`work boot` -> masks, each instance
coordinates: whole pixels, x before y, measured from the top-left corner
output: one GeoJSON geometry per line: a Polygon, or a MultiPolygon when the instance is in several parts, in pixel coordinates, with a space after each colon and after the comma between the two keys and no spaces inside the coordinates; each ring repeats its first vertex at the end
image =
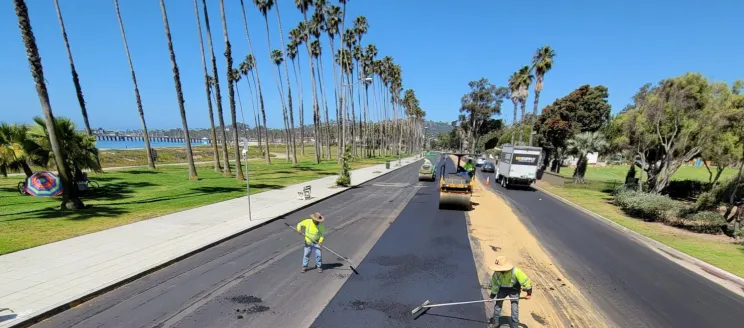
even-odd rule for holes
{"type": "Polygon", "coordinates": [[[301,270],[301,273],[306,273],[304,272],[308,271],[308,267],[304,266],[303,266],[301,270]]]}
{"type": "Polygon", "coordinates": [[[317,272],[322,273],[323,271],[324,270],[320,267],[317,267],[317,272]]]}

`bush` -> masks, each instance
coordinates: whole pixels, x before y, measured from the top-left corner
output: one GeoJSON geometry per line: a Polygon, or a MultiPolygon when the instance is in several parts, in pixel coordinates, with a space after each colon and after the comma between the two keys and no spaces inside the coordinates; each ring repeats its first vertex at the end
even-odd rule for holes
{"type": "MultiPolygon", "coordinates": [[[[731,177],[733,178],[726,179],[719,182],[710,190],[701,194],[696,201],[696,208],[699,210],[711,210],[716,208],[721,204],[727,203],[736,183],[736,177],[731,177]]],[[[735,196],[734,200],[744,198],[744,187],[739,187],[735,196]]]]}
{"type": "Polygon", "coordinates": [[[663,194],[670,196],[671,198],[680,199],[692,199],[698,197],[706,188],[707,184],[697,180],[673,180],[664,188],[663,194]]]}
{"type": "Polygon", "coordinates": [[[722,232],[727,223],[721,214],[711,211],[702,211],[673,221],[670,225],[680,228],[696,232],[702,233],[717,234],[722,232]]]}
{"type": "Polygon", "coordinates": [[[648,221],[652,221],[665,222],[669,219],[679,214],[682,208],[679,203],[666,196],[657,194],[647,193],[632,190],[622,186],[616,190],[615,199],[615,203],[625,212],[629,215],[638,218],[648,221]]]}
{"type": "Polygon", "coordinates": [[[336,182],[337,186],[349,187],[351,183],[351,164],[350,166],[351,158],[351,146],[348,144],[342,158],[342,166],[340,174],[336,182]]]}

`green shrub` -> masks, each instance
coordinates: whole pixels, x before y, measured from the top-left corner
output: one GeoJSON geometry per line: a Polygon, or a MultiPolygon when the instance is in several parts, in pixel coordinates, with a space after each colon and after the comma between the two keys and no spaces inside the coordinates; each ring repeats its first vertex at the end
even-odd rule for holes
{"type": "Polygon", "coordinates": [[[615,199],[615,203],[625,212],[629,215],[638,218],[648,221],[653,221],[664,222],[680,213],[681,207],[679,203],[666,196],[657,194],[641,192],[622,187],[616,189],[615,199]]]}
{"type": "Polygon", "coordinates": [[[717,234],[722,232],[727,223],[721,214],[711,211],[704,211],[696,213],[674,220],[672,220],[671,225],[680,228],[696,232],[702,233],[717,234]]]}
{"type": "MultiPolygon", "coordinates": [[[[696,208],[699,210],[711,210],[716,208],[721,204],[727,203],[736,183],[736,177],[732,177],[719,182],[710,190],[699,195],[699,196],[696,202],[696,208]]],[[[739,187],[735,196],[734,199],[740,199],[744,197],[744,187],[739,187]]]]}
{"type": "Polygon", "coordinates": [[[706,190],[707,184],[697,180],[691,180],[676,180],[670,181],[663,191],[663,195],[664,194],[676,199],[691,199],[695,198],[701,194],[702,192],[706,190]]]}
{"type": "Polygon", "coordinates": [[[337,186],[348,187],[351,185],[351,164],[350,166],[351,158],[351,146],[348,144],[342,158],[342,166],[340,174],[336,182],[337,186]]]}

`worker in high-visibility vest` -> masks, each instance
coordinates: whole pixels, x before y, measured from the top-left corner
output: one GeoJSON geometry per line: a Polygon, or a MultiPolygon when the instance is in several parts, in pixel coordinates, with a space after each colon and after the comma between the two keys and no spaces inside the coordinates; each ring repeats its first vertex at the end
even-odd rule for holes
{"type": "MultiPolygon", "coordinates": [[[[528,276],[520,269],[509,262],[505,256],[499,256],[494,263],[489,266],[489,269],[494,272],[491,278],[491,299],[497,299],[510,298],[511,308],[511,318],[510,327],[515,328],[519,327],[519,311],[518,306],[520,295],[523,288],[527,294],[525,299],[531,299],[532,291],[532,285],[528,276]]],[[[494,312],[490,323],[494,325],[499,325],[499,318],[503,304],[503,300],[494,302],[494,312]]]]}
{"type": "Polygon", "coordinates": [[[321,247],[324,240],[325,227],[324,226],[324,217],[319,213],[314,213],[308,218],[303,220],[297,224],[296,229],[305,235],[305,244],[304,248],[301,272],[305,273],[308,269],[309,259],[311,252],[315,252],[316,267],[318,272],[322,272],[322,254],[321,247]]]}

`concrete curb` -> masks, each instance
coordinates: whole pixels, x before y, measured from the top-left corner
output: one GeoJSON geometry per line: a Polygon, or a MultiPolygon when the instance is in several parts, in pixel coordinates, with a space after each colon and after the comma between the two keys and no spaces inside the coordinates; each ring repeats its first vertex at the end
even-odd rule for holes
{"type": "Polygon", "coordinates": [[[152,273],[229,240],[283,218],[287,215],[300,211],[317,203],[333,197],[349,190],[353,189],[412,164],[419,162],[422,158],[417,156],[401,159],[401,165],[398,165],[396,160],[390,161],[392,165],[390,169],[364,182],[345,188],[339,188],[338,192],[322,197],[313,198],[307,201],[309,202],[298,208],[290,210],[284,213],[243,230],[239,230],[228,236],[216,240],[183,254],[146,269],[135,274],[108,285],[102,286],[74,299],[68,301],[55,307],[42,310],[32,316],[24,318],[20,321],[14,322],[7,326],[0,322],[0,327],[29,327],[46,319],[69,309],[80,305],[90,300],[127,284],[142,277],[152,273]]]}
{"type": "Polygon", "coordinates": [[[692,256],[682,252],[621,225],[605,217],[568,200],[534,184],[534,188],[566,204],[579,210],[621,232],[631,238],[663,256],[689,270],[694,272],[707,279],[743,297],[744,297],[744,278],[738,276],[692,256]]]}

